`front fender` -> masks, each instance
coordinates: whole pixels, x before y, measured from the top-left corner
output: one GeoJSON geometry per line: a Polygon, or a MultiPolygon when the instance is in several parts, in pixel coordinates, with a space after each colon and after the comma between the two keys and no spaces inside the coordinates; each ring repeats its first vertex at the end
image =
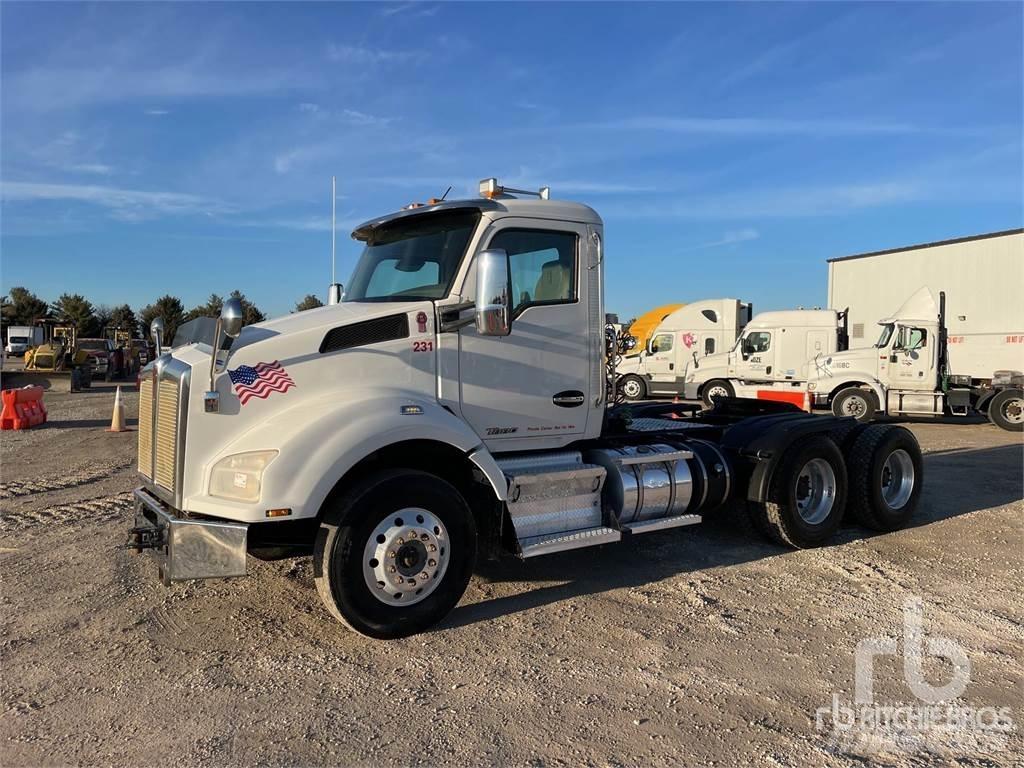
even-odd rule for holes
{"type": "Polygon", "coordinates": [[[315,517],[333,487],[354,465],[373,452],[392,444],[413,440],[428,440],[447,444],[464,453],[487,476],[499,498],[505,498],[503,476],[478,435],[464,422],[432,400],[419,393],[376,389],[346,392],[344,398],[325,396],[277,413],[229,443],[203,469],[202,493],[185,499],[185,508],[189,511],[252,522],[265,520],[265,510],[276,508],[291,508],[291,519],[315,517]],[[280,452],[267,468],[263,478],[261,500],[254,506],[206,496],[211,468],[218,460],[235,453],[274,449],[280,452]],[[402,405],[419,407],[420,413],[402,414],[402,405]]]}

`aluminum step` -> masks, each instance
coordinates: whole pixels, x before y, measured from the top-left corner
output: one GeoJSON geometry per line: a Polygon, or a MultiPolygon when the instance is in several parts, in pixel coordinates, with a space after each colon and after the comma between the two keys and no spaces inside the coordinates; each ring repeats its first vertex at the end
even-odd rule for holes
{"type": "Polygon", "coordinates": [[[559,533],[536,536],[520,540],[521,551],[520,556],[526,558],[564,551],[616,542],[621,539],[621,533],[615,529],[600,526],[594,528],[566,533],[559,533]]]}
{"type": "Polygon", "coordinates": [[[623,529],[633,534],[638,534],[697,524],[702,521],[702,516],[694,514],[687,514],[635,522],[622,525],[623,529]]]}
{"type": "MultiPolygon", "coordinates": [[[[498,461],[509,483],[507,508],[521,549],[552,537],[561,537],[579,532],[601,529],[606,524],[601,504],[601,491],[607,475],[604,467],[583,462],[580,452],[566,451],[551,454],[513,457],[498,461]]],[[[588,546],[587,542],[571,546],[588,546]]]]}

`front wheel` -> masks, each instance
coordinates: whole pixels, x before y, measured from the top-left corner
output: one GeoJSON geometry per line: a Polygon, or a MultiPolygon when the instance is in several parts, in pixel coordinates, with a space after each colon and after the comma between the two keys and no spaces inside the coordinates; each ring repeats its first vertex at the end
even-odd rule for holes
{"type": "Polygon", "coordinates": [[[849,387],[836,394],[832,401],[832,413],[839,417],[851,417],[862,423],[870,422],[877,411],[876,399],[873,392],[859,387],[849,387]]]}
{"type": "Polygon", "coordinates": [[[620,390],[628,401],[636,401],[645,399],[647,395],[646,385],[643,379],[636,375],[632,374],[628,374],[620,380],[619,385],[620,390]]]}
{"type": "Polygon", "coordinates": [[[701,392],[701,398],[704,404],[708,408],[712,408],[717,400],[721,398],[729,398],[734,397],[734,388],[728,381],[721,379],[714,379],[706,383],[701,392]]]}
{"type": "Polygon", "coordinates": [[[989,402],[988,417],[991,422],[1004,430],[1020,432],[1024,430],[1024,392],[1019,389],[1005,389],[996,394],[989,402]]]}
{"type": "Polygon", "coordinates": [[[314,573],[317,590],[331,614],[355,631],[377,639],[392,639],[419,633],[443,619],[459,601],[470,579],[476,555],[476,529],[472,514],[461,494],[447,481],[422,471],[402,469],[377,473],[343,495],[325,514],[315,542],[314,573]]]}

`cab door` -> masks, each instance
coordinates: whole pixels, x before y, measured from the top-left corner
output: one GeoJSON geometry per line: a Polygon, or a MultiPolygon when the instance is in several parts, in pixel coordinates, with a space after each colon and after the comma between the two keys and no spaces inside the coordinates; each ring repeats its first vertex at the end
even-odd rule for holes
{"type": "Polygon", "coordinates": [[[673,381],[676,377],[676,351],[674,343],[674,334],[670,332],[659,332],[654,335],[650,341],[649,352],[646,356],[646,370],[652,381],[673,381]]]}
{"type": "Polygon", "coordinates": [[[892,350],[889,369],[892,386],[899,389],[932,391],[935,387],[936,380],[935,371],[935,341],[926,328],[910,326],[900,326],[892,350]]]}
{"type": "Polygon", "coordinates": [[[503,249],[509,257],[512,294],[512,325],[508,336],[481,336],[472,324],[461,329],[459,354],[460,404],[461,414],[493,451],[560,445],[585,432],[591,401],[595,395],[590,375],[595,351],[590,341],[587,295],[591,285],[585,265],[591,263],[586,225],[530,219],[503,218],[483,237],[479,249],[503,249]]]}
{"type": "Polygon", "coordinates": [[[738,347],[735,362],[735,377],[742,380],[765,380],[769,378],[774,370],[775,346],[774,332],[770,331],[754,330],[745,334],[738,347]]]}

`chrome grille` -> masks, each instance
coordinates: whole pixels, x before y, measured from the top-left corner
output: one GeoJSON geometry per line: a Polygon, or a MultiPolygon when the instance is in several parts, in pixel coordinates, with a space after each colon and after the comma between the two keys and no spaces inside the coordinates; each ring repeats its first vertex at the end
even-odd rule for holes
{"type": "Polygon", "coordinates": [[[176,506],[181,503],[184,443],[188,407],[190,366],[166,354],[143,370],[140,385],[139,428],[139,453],[138,466],[140,474],[151,481],[150,490],[168,504],[176,506]]]}
{"type": "Polygon", "coordinates": [[[156,483],[173,492],[175,488],[177,462],[179,399],[179,382],[175,379],[163,377],[158,381],[156,397],[157,401],[156,425],[153,443],[155,456],[153,478],[156,483]]]}
{"type": "Polygon", "coordinates": [[[151,376],[145,375],[140,382],[139,397],[138,452],[138,471],[147,478],[152,478],[152,452],[153,384],[151,376]]]}

